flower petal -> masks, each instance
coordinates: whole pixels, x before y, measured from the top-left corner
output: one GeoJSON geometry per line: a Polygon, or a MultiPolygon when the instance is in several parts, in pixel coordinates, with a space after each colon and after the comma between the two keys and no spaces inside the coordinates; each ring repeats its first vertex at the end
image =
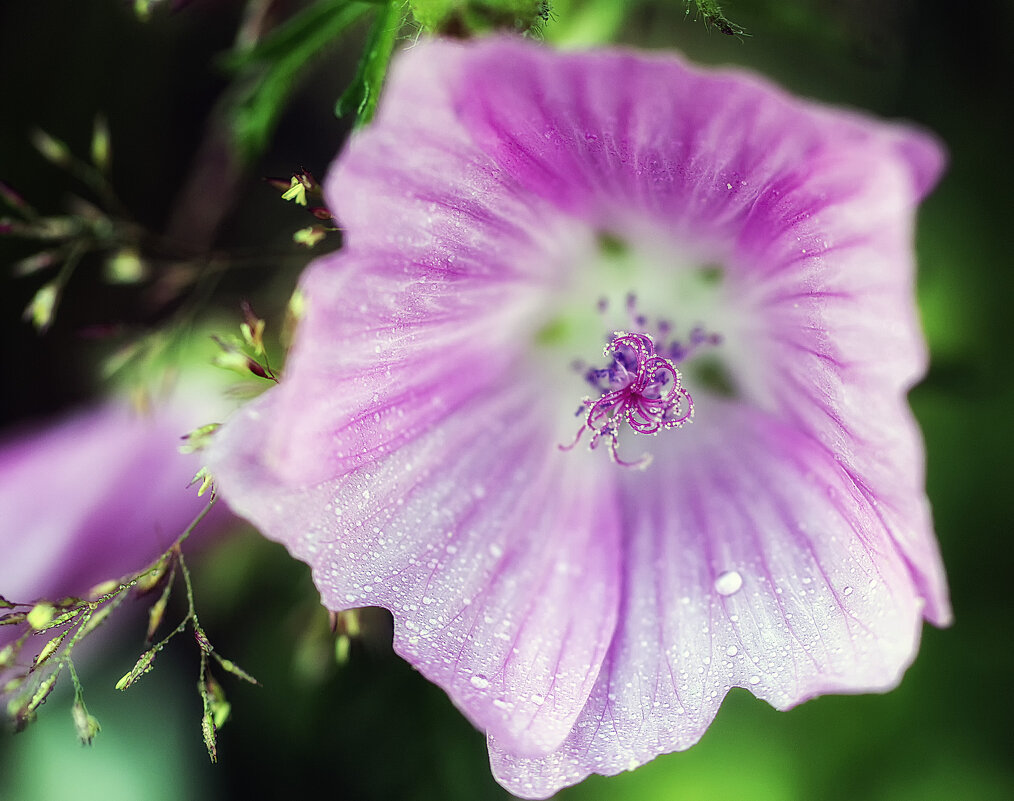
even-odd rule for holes
{"type": "Polygon", "coordinates": [[[651,470],[632,479],[624,494],[626,535],[621,613],[616,635],[592,695],[570,738],[555,754],[539,759],[520,758],[494,735],[489,739],[494,773],[508,789],[524,797],[543,798],[593,772],[611,775],[637,766],[662,753],[689,748],[703,735],[730,687],[744,687],[782,710],[825,692],[857,692],[893,688],[916,651],[924,603],[881,515],[845,470],[820,445],[772,417],[729,404],[713,425],[687,428],[678,449],[658,453],[651,470]]]}
{"type": "Polygon", "coordinates": [[[843,153],[863,161],[864,154],[877,159],[877,151],[891,151],[890,160],[907,166],[913,195],[922,196],[938,176],[943,162],[939,146],[925,133],[795,99],[777,87],[743,71],[694,69],[671,57],[616,51],[562,54],[516,40],[507,39],[469,48],[436,43],[405,58],[395,79],[400,99],[417,87],[412,70],[443,68],[437,78],[449,86],[449,102],[457,126],[467,127],[474,145],[515,181],[533,202],[547,202],[577,217],[613,230],[617,221],[648,218],[673,234],[688,234],[691,242],[731,235],[765,188],[811,175],[830,154],[843,153]]]}
{"type": "Polygon", "coordinates": [[[751,346],[733,367],[744,399],[756,408],[772,411],[795,430],[807,433],[838,461],[875,507],[905,557],[927,603],[926,617],[940,625],[950,621],[948,593],[924,492],[924,461],[921,437],[907,404],[907,392],[925,372],[927,359],[914,302],[913,209],[917,201],[908,164],[898,159],[895,139],[870,142],[862,159],[845,147],[827,155],[809,177],[756,203],[744,228],[734,260],[743,265],[737,277],[736,291],[744,310],[739,337],[751,346]]]}
{"type": "Polygon", "coordinates": [[[618,587],[618,511],[609,474],[558,450],[538,400],[517,389],[477,395],[466,414],[455,415],[400,448],[397,452],[317,485],[285,488],[262,464],[263,421],[276,414],[276,389],[245,409],[219,433],[209,459],[230,506],[311,566],[325,606],[334,610],[369,605],[384,606],[395,615],[395,649],[431,680],[442,686],[475,724],[493,733],[516,753],[534,755],[549,752],[563,741],[584,704],[614,630],[618,587]]]}
{"type": "Polygon", "coordinates": [[[278,480],[298,485],[334,478],[405,444],[471,399],[476,392],[500,377],[517,353],[510,341],[527,306],[513,299],[510,286],[460,278],[451,292],[444,282],[431,281],[403,260],[370,257],[353,260],[333,256],[314,264],[301,284],[307,305],[284,381],[275,394],[276,411],[261,423],[273,429],[262,458],[275,467],[278,480]]]}
{"type": "Polygon", "coordinates": [[[119,578],[145,566],[168,547],[206,503],[187,487],[199,466],[196,457],[179,454],[180,436],[207,420],[176,407],[157,410],[151,417],[140,417],[124,403],[111,402],[101,407],[76,414],[49,428],[15,437],[0,447],[0,518],[3,522],[0,567],[0,591],[11,600],[26,601],[41,597],[54,598],[83,593],[101,581],[119,578]]]}

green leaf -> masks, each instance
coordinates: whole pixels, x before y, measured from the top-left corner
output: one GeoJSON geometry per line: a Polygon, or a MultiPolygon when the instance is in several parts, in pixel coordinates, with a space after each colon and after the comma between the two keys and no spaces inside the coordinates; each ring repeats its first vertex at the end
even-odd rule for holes
{"type": "Polygon", "coordinates": [[[357,127],[364,126],[372,120],[391,58],[393,49],[404,20],[403,3],[393,0],[379,10],[373,24],[353,82],[343,93],[337,102],[335,109],[336,116],[342,117],[355,110],[357,127]]]}
{"type": "Polygon", "coordinates": [[[217,652],[211,654],[224,670],[252,684],[260,686],[260,684],[255,678],[230,660],[222,658],[217,652]]]}
{"type": "Polygon", "coordinates": [[[48,641],[36,658],[32,668],[33,671],[40,666],[54,654],[70,631],[64,631],[64,632],[48,641]]]}
{"type": "MultiPolygon", "coordinates": [[[[203,712],[201,724],[203,738],[211,763],[217,762],[217,731],[215,711],[216,700],[213,689],[217,684],[207,669],[206,654],[202,652],[201,665],[201,671],[198,683],[198,689],[203,701],[203,712]]],[[[224,692],[220,699],[224,701],[224,692]]]]}
{"type": "Polygon", "coordinates": [[[61,670],[56,670],[41,682],[32,697],[29,703],[29,711],[34,711],[43,703],[54,687],[59,676],[61,670]]]}
{"type": "MultiPolygon", "coordinates": [[[[501,30],[525,33],[541,30],[541,25],[552,17],[551,4],[548,0],[408,0],[415,21],[426,31],[432,33],[458,35],[473,35],[492,30],[501,30]]],[[[624,5],[611,0],[616,5],[624,5]]]]}
{"type": "Polygon", "coordinates": [[[56,166],[68,167],[72,159],[69,149],[65,143],[40,129],[35,129],[30,134],[31,142],[42,156],[56,166]]]}
{"type": "Polygon", "coordinates": [[[23,313],[23,318],[28,321],[40,332],[45,332],[52,322],[60,295],[60,286],[58,282],[52,281],[42,286],[35,294],[23,313]]]}
{"type": "Polygon", "coordinates": [[[259,63],[263,64],[273,62],[285,56],[298,46],[308,33],[319,27],[332,15],[349,6],[363,6],[364,12],[369,4],[369,0],[358,2],[354,0],[319,0],[316,3],[296,14],[275,28],[264,38],[251,45],[238,48],[226,54],[219,59],[219,64],[223,69],[237,74],[251,65],[259,63]]]}
{"type": "Polygon", "coordinates": [[[45,629],[55,616],[55,609],[52,604],[45,602],[40,602],[35,605],[26,617],[27,621],[32,628],[36,630],[41,630],[45,629]]]}
{"type": "Polygon", "coordinates": [[[172,586],[168,585],[158,599],[149,609],[149,619],[146,637],[146,642],[151,642],[163,619],[167,604],[169,592],[172,586]]]}
{"type": "Polygon", "coordinates": [[[228,720],[231,712],[231,705],[226,698],[223,688],[208,671],[206,675],[206,680],[205,685],[208,695],[208,700],[209,704],[208,709],[211,713],[214,725],[216,731],[222,727],[228,720]]]}
{"type": "Polygon", "coordinates": [[[248,161],[264,150],[285,105],[300,79],[311,65],[313,58],[342,34],[371,8],[370,4],[345,0],[321,0],[285,23],[259,45],[231,56],[224,61],[225,68],[238,71],[237,99],[231,111],[233,136],[241,153],[248,161]]]}
{"type": "Polygon", "coordinates": [[[15,651],[13,644],[8,644],[0,649],[0,670],[9,667],[13,662],[15,651]]]}
{"type": "Polygon", "coordinates": [[[93,715],[89,714],[82,698],[76,698],[72,708],[72,716],[77,734],[80,740],[83,745],[90,745],[96,735],[101,729],[99,722],[93,715]]]}
{"type": "Polygon", "coordinates": [[[91,142],[91,156],[93,164],[101,171],[106,172],[110,169],[111,155],[110,135],[107,121],[103,115],[96,115],[94,122],[93,134],[91,142]]]}
{"type": "MultiPolygon", "coordinates": [[[[82,607],[76,607],[52,617],[43,625],[39,626],[33,626],[38,631],[42,631],[52,629],[66,624],[70,622],[80,615],[82,611],[82,607]]],[[[28,619],[31,623],[31,612],[28,619]]]]}
{"type": "Polygon", "coordinates": [[[115,689],[120,690],[127,689],[143,675],[152,669],[152,662],[157,654],[158,648],[152,648],[142,654],[131,671],[124,675],[115,685],[115,689]]]}
{"type": "Polygon", "coordinates": [[[214,718],[214,712],[212,703],[206,699],[205,704],[205,710],[202,716],[201,726],[203,739],[211,762],[216,764],[217,760],[217,747],[216,728],[214,718]]]}
{"type": "Polygon", "coordinates": [[[111,614],[116,605],[115,603],[105,605],[85,618],[78,635],[79,640],[91,633],[94,630],[111,614]]]}

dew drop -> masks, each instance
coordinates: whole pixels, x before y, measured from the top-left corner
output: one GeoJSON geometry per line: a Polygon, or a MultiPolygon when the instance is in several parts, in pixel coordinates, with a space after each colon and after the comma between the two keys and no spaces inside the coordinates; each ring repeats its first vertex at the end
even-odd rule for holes
{"type": "Polygon", "coordinates": [[[725,596],[729,596],[734,594],[740,590],[743,584],[743,579],[739,572],[735,571],[727,571],[720,574],[714,581],[714,589],[720,595],[725,596]]]}
{"type": "Polygon", "coordinates": [[[755,685],[759,684],[760,680],[760,678],[758,675],[754,675],[750,677],[749,681],[751,685],[755,685]]]}
{"type": "Polygon", "coordinates": [[[730,645],[726,650],[727,655],[731,657],[736,655],[738,652],[738,648],[734,645],[730,645]]]}
{"type": "Polygon", "coordinates": [[[843,590],[843,594],[844,596],[848,596],[852,594],[853,590],[854,589],[850,586],[846,586],[843,590]]]}
{"type": "Polygon", "coordinates": [[[471,685],[477,689],[484,689],[488,687],[490,683],[487,677],[480,674],[475,674],[471,676],[470,681],[471,685]]]}

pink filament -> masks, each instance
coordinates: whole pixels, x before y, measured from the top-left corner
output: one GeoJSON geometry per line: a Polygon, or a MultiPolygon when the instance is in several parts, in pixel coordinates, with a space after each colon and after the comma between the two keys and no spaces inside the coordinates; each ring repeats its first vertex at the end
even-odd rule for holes
{"type": "Polygon", "coordinates": [[[589,447],[594,450],[603,436],[608,437],[611,458],[621,466],[645,468],[652,459],[648,453],[634,462],[623,461],[617,454],[619,428],[624,420],[636,434],[656,434],[661,430],[681,427],[692,418],[694,410],[692,397],[681,385],[681,376],[673,362],[656,354],[652,339],[646,335],[618,332],[604,350],[604,356],[612,356],[623,385],[614,390],[605,392],[598,400],[585,399],[584,403],[588,408],[585,419],[574,440],[569,446],[559,446],[564,450],[569,450],[577,444],[586,428],[593,431],[589,447]],[[633,352],[635,359],[634,366],[617,357],[621,347],[633,352]],[[666,390],[661,389],[668,383],[666,390]]]}

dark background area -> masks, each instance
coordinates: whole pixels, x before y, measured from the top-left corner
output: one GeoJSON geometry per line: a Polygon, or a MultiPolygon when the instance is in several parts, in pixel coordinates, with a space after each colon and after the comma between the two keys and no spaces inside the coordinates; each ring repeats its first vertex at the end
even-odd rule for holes
{"type": "MultiPolygon", "coordinates": [[[[560,798],[701,800],[814,799],[1014,799],[1010,677],[1012,673],[1012,517],[1014,370],[1011,316],[1012,116],[1014,5],[1000,0],[961,6],[940,1],[739,0],[724,9],[752,35],[729,38],[687,18],[680,1],[632,2],[614,40],[643,47],[681,49],[700,62],[750,65],[801,94],[916,122],[938,132],[950,150],[951,166],[919,217],[919,300],[933,357],[930,375],[911,395],[928,443],[928,486],[952,590],[956,623],[946,631],[927,628],[921,652],[898,690],[882,696],[824,698],[778,714],[742,690],[734,691],[700,745],[616,779],[593,778],[560,798]]],[[[304,568],[248,531],[206,554],[195,570],[200,617],[219,648],[261,679],[262,689],[226,680],[234,718],[220,733],[220,764],[209,765],[200,739],[196,657],[188,647],[170,648],[155,671],[125,694],[110,689],[139,653],[143,622],[124,623],[84,675],[89,705],[104,727],[91,750],[76,743],[65,690],[48,701],[37,724],[21,735],[0,734],[0,798],[22,799],[298,797],[322,789],[338,799],[494,799],[507,797],[490,779],[483,740],[441,694],[390,653],[380,616],[344,667],[335,666],[325,622],[304,568]]],[[[44,213],[61,213],[80,185],[37,155],[28,136],[38,126],[87,155],[94,114],[104,112],[113,135],[113,185],[135,219],[157,233],[171,229],[181,193],[209,129],[209,116],[228,83],[215,58],[231,45],[242,4],[229,0],[195,0],[181,12],[142,23],[118,0],[7,0],[0,5],[0,177],[44,213]]],[[[238,323],[238,300],[247,296],[275,327],[305,256],[290,241],[291,232],[309,222],[260,180],[306,167],[321,178],[349,128],[330,111],[351,75],[365,29],[356,28],[318,63],[291,102],[268,151],[215,200],[226,212],[213,248],[257,252],[263,263],[225,273],[207,311],[238,323]]],[[[9,265],[32,252],[31,244],[0,238],[1,422],[10,425],[63,410],[102,391],[97,365],[118,340],[82,334],[112,323],[136,332],[169,318],[177,305],[152,301],[151,283],[110,287],[102,281],[100,259],[82,262],[51,330],[40,336],[20,316],[42,279],[10,277],[9,265]]],[[[582,14],[608,18],[607,2],[559,2],[545,36],[567,39],[582,14]]]]}

